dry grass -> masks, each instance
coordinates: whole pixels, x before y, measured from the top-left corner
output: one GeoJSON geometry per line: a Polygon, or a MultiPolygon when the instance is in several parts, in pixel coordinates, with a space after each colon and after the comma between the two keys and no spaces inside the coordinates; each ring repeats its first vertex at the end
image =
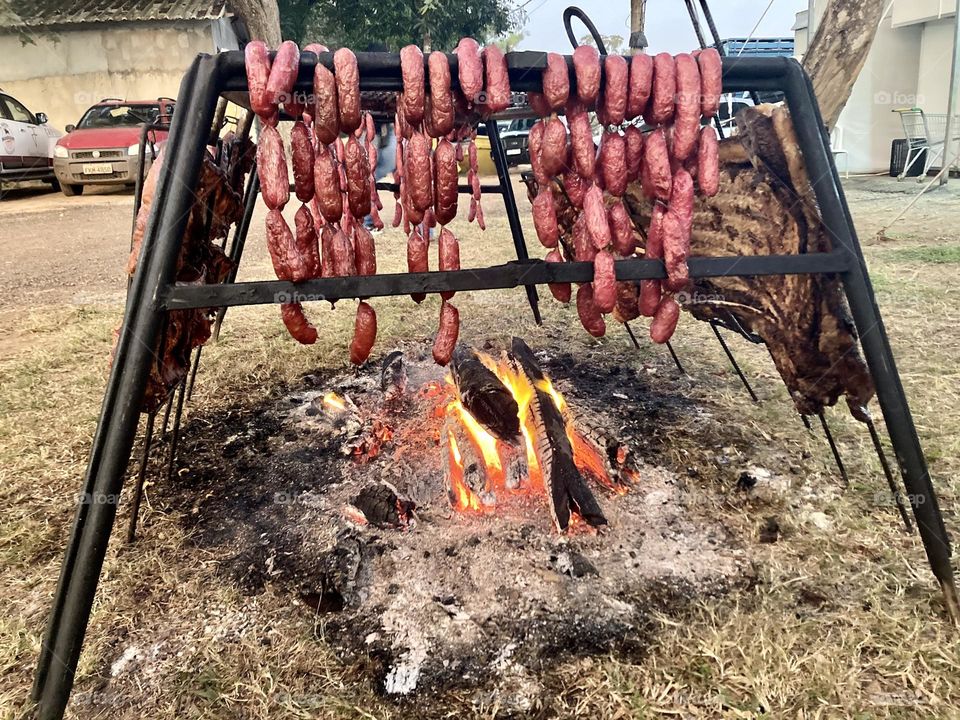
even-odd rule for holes
{"type": "MultiPolygon", "coordinates": [[[[960,647],[955,630],[944,622],[942,605],[918,541],[899,529],[866,434],[840,411],[829,413],[852,476],[851,489],[840,492],[825,443],[803,430],[764,351],[733,341],[734,349],[764,402],[751,404],[706,329],[685,317],[676,347],[694,376],[689,392],[729,421],[726,437],[734,440],[744,462],[795,464],[794,492],[777,508],[760,507],[734,497],[732,469],[713,468],[691,497],[719,516],[757,562],[759,581],[754,588],[696,606],[681,617],[662,616],[655,646],[643,663],[600,657],[570,661],[548,680],[557,698],[544,714],[560,717],[641,718],[649,717],[960,718],[960,647]],[[779,515],[784,537],[774,545],[759,545],[756,531],[767,514],[779,515]],[[824,512],[830,525],[821,530],[809,516],[824,512]]],[[[190,544],[180,514],[148,500],[139,541],[132,549],[115,540],[108,553],[70,713],[80,718],[400,718],[412,712],[382,701],[356,668],[342,667],[322,643],[323,627],[283,595],[243,596],[216,575],[217,559],[190,544]],[[132,644],[152,657],[138,670],[109,685],[110,668],[132,644]]],[[[67,306],[24,312],[14,320],[15,345],[0,358],[0,637],[0,718],[21,717],[79,482],[98,412],[116,306],[67,306]]],[[[950,529],[957,531],[954,509],[960,473],[960,370],[960,308],[955,289],[960,278],[956,244],[920,249],[902,240],[868,248],[868,260],[950,529]]],[[[254,402],[315,368],[343,366],[352,322],[351,302],[333,312],[315,304],[308,311],[330,341],[307,349],[289,340],[274,308],[231,309],[219,344],[207,349],[189,414],[211,418],[241,399],[254,402]]],[[[635,354],[615,327],[599,344],[578,331],[572,311],[545,301],[546,326],[533,327],[522,291],[458,297],[466,341],[509,332],[537,341],[568,337],[573,350],[615,353],[627,364],[645,363],[667,373],[669,356],[647,345],[635,354]]],[[[417,310],[407,298],[378,300],[381,350],[398,338],[429,338],[436,322],[438,305],[432,298],[417,310]]],[[[490,211],[490,233],[463,232],[465,261],[477,265],[510,259],[505,219],[490,211]]],[[[454,697],[418,706],[421,717],[494,715],[454,697]]],[[[385,233],[379,242],[382,269],[399,268],[404,244],[396,233],[385,233]]],[[[244,277],[268,275],[260,241],[254,240],[244,277]]],[[[711,463],[678,438],[674,461],[707,466],[711,463]]]]}

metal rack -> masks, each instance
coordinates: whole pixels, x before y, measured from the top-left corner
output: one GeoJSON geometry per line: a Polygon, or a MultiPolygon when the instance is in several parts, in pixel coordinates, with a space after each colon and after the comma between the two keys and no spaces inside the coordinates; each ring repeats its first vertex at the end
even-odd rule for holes
{"type": "MultiPolygon", "coordinates": [[[[130,285],[123,323],[82,490],[85,501],[78,505],[39,659],[33,692],[41,720],[62,717],[69,697],[109,538],[133,445],[154,348],[162,332],[166,313],[171,310],[275,303],[292,292],[334,299],[524,287],[533,299],[536,285],[555,282],[591,282],[594,267],[588,262],[552,263],[528,259],[505,162],[496,162],[518,260],[498,266],[450,272],[409,273],[315,279],[296,284],[284,281],[231,282],[206,287],[175,284],[176,260],[219,98],[247,90],[243,53],[198,56],[184,78],[135,278],[130,285]]],[[[693,257],[689,262],[690,277],[835,274],[841,277],[930,565],[941,587],[950,617],[960,617],[946,530],[830,150],[828,138],[808,78],[796,60],[782,58],[724,58],[724,91],[783,90],[824,222],[832,241],[832,252],[758,257],[693,257]]],[[[399,90],[402,85],[398,53],[357,53],[363,90],[399,90]]],[[[545,53],[516,51],[507,55],[511,86],[516,91],[539,91],[545,53]]],[[[617,280],[661,279],[667,275],[661,260],[628,259],[616,261],[617,280]]],[[[301,58],[297,89],[310,91],[315,63],[333,67],[332,53],[306,54],[301,58]]],[[[243,236],[234,239],[242,247],[256,193],[255,174],[247,189],[243,236]]],[[[449,55],[451,74],[456,85],[457,56],[449,55]]],[[[495,122],[487,125],[495,140],[495,122]]]]}

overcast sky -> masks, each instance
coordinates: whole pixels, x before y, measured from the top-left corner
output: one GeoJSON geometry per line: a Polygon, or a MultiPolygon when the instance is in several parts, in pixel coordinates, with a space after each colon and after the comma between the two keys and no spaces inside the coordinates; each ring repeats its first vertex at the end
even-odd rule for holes
{"type": "MultiPolygon", "coordinates": [[[[529,17],[525,27],[527,36],[517,49],[555,51],[569,53],[571,48],[563,27],[562,16],[563,10],[572,4],[576,4],[588,14],[602,35],[621,35],[624,39],[624,52],[629,39],[630,0],[595,0],[573,3],[568,0],[514,0],[517,6],[524,5],[529,17]]],[[[652,51],[666,51],[675,53],[694,49],[697,45],[684,0],[648,0],[645,32],[652,51]]],[[[722,38],[748,36],[771,0],[713,0],[708,3],[722,38]]],[[[791,37],[796,12],[807,8],[808,0],[773,0],[772,5],[755,33],[755,37],[791,37]]],[[[587,32],[581,23],[574,18],[573,26],[578,38],[587,32]]],[[[705,36],[710,34],[704,25],[705,36]]]]}

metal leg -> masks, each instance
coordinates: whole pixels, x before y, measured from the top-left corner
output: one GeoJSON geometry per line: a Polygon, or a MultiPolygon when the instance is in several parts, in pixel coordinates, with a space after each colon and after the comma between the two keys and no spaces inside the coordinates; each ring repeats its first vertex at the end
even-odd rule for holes
{"type": "Polygon", "coordinates": [[[680,361],[680,359],[669,341],[665,343],[665,344],[679,372],[683,375],[688,375],[680,361]]]}
{"type": "Polygon", "coordinates": [[[909,532],[913,533],[913,526],[906,509],[902,494],[894,478],[882,446],[881,440],[877,431],[874,423],[871,418],[867,418],[866,423],[877,455],[880,462],[891,493],[906,529],[909,532]]]}
{"type": "Polygon", "coordinates": [[[219,89],[221,56],[200,56],[191,66],[181,86],[178,109],[166,151],[167,161],[161,171],[153,208],[144,241],[145,250],[129,294],[124,319],[84,485],[87,501],[79,504],[36,671],[33,696],[39,703],[38,720],[54,720],[61,718],[66,707],[117,508],[115,500],[121,493],[156,343],[159,338],[164,312],[154,301],[160,289],[174,282],[180,241],[183,235],[205,145],[194,140],[207,137],[219,89]]]}
{"type": "MultiPolygon", "coordinates": [[[[518,259],[522,262],[529,260],[529,256],[524,237],[514,191],[509,174],[509,169],[501,141],[496,121],[492,120],[486,123],[487,130],[490,141],[492,155],[502,190],[506,211],[518,259]]],[[[539,301],[536,287],[529,284],[526,288],[527,297],[537,325],[542,325],[542,319],[539,307],[539,301]]]]}
{"type": "MultiPolygon", "coordinates": [[[[669,341],[666,345],[675,364],[680,373],[685,375],[687,374],[680,362],[678,357],[674,351],[669,341]]],[[[640,348],[640,344],[628,322],[624,322],[623,324],[636,350],[640,348]]]]}
{"type": "Polygon", "coordinates": [[[823,411],[821,410],[818,414],[819,419],[830,448],[835,460],[837,466],[842,478],[844,487],[849,487],[849,479],[838,448],[828,425],[823,411]]]}
{"type": "Polygon", "coordinates": [[[141,504],[152,441],[156,412],[152,412],[147,415],[142,456],[133,498],[131,505],[127,536],[127,542],[131,543],[135,541],[140,504],[141,504]]]}
{"type": "Polygon", "coordinates": [[[813,429],[808,417],[803,414],[799,414],[799,416],[807,430],[812,433],[813,429]]]}
{"type": "MultiPolygon", "coordinates": [[[[232,283],[236,280],[240,261],[245,245],[257,197],[259,193],[259,179],[255,161],[253,162],[244,197],[244,212],[237,226],[232,244],[228,255],[232,261],[233,265],[225,282],[232,283]]],[[[218,338],[221,326],[227,310],[226,306],[219,308],[212,328],[211,337],[215,342],[218,338]]]]}
{"type": "Polygon", "coordinates": [[[693,28],[697,37],[700,48],[706,48],[706,41],[703,34],[696,9],[693,4],[693,0],[684,0],[690,17],[693,28]]]}
{"type": "Polygon", "coordinates": [[[192,398],[192,394],[203,348],[202,344],[197,349],[189,376],[186,392],[186,398],[188,401],[192,398]]]}
{"type": "Polygon", "coordinates": [[[735,358],[721,334],[717,326],[714,322],[708,322],[727,357],[754,403],[760,403],[759,399],[741,369],[735,358]]]}
{"type": "Polygon", "coordinates": [[[185,375],[179,386],[177,393],[177,404],[171,440],[169,448],[167,471],[167,480],[169,481],[173,475],[180,434],[181,421],[183,408],[186,392],[187,377],[185,375]]]}

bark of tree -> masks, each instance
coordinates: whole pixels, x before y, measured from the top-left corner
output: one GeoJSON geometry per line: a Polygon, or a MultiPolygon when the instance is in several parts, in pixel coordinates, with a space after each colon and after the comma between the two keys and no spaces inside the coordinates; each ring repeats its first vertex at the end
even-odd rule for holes
{"type": "Polygon", "coordinates": [[[276,48],[282,41],[280,26],[279,8],[276,0],[231,0],[230,4],[235,14],[242,19],[247,28],[250,38],[263,40],[269,47],[276,48]]]}
{"type": "Polygon", "coordinates": [[[829,129],[835,125],[843,108],[862,69],[874,40],[884,8],[884,0],[831,0],[818,24],[817,31],[803,60],[804,66],[811,78],[825,124],[829,129]]]}

